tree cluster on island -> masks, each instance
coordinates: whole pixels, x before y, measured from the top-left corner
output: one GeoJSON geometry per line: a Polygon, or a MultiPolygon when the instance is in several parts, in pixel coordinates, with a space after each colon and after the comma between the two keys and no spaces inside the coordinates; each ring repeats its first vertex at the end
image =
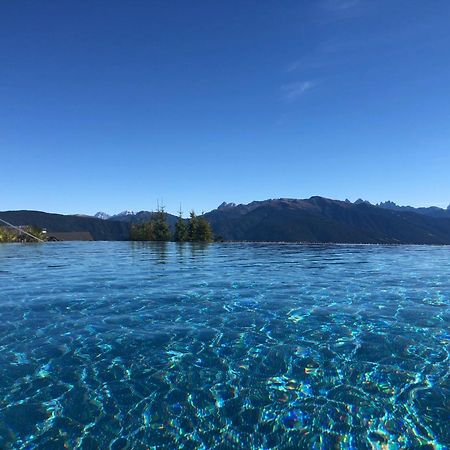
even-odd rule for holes
{"type": "Polygon", "coordinates": [[[149,221],[139,224],[133,224],[131,228],[130,239],[136,241],[162,241],[189,242],[210,242],[214,239],[211,227],[209,223],[204,217],[196,215],[194,211],[191,211],[189,221],[183,220],[181,210],[178,219],[175,225],[175,230],[172,235],[166,218],[166,214],[163,207],[159,207],[149,221]]]}

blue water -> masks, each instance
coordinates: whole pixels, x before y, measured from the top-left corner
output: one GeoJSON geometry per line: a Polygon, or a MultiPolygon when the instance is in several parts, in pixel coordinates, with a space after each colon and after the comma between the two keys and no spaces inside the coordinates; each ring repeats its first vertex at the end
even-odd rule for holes
{"type": "Polygon", "coordinates": [[[450,248],[418,246],[352,246],[268,244],[213,244],[205,246],[147,243],[92,243],[0,244],[0,448],[46,449],[177,449],[362,449],[445,448],[450,445],[449,350],[450,248]]]}

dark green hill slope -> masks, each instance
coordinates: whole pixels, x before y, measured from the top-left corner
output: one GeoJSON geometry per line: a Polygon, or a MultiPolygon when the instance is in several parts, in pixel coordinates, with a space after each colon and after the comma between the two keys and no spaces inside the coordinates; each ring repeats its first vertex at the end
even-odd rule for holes
{"type": "Polygon", "coordinates": [[[34,211],[23,210],[19,211],[10,211],[0,212],[0,218],[16,226],[23,225],[31,225],[46,229],[50,232],[89,232],[92,236],[94,240],[125,240],[129,239],[130,227],[128,223],[104,220],[86,216],[63,215],[34,211]]]}
{"type": "Polygon", "coordinates": [[[222,206],[204,215],[210,222],[216,235],[221,236],[226,240],[267,241],[335,242],[340,243],[391,243],[414,244],[450,244],[450,219],[430,217],[412,212],[394,211],[362,203],[357,204],[318,197],[303,200],[291,199],[269,200],[242,205],[222,206]]]}

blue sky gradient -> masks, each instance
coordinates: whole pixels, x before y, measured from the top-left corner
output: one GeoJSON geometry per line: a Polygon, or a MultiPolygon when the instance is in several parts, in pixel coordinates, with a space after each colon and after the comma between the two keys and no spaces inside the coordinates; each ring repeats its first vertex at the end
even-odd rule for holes
{"type": "Polygon", "coordinates": [[[447,207],[450,202],[450,1],[429,0],[201,1],[23,1],[0,2],[0,188],[2,193],[0,209],[34,209],[65,213],[119,212],[124,209],[154,209],[159,198],[169,210],[210,210],[223,201],[242,203],[269,198],[322,196],[354,200],[361,197],[375,203],[389,199],[401,204],[447,207]]]}

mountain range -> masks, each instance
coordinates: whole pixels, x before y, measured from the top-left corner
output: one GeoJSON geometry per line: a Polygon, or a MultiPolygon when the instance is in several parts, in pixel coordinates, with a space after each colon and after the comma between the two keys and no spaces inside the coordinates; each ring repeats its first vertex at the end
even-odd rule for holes
{"type": "MultiPolygon", "coordinates": [[[[445,217],[450,218],[450,205],[445,209],[434,206],[428,207],[421,207],[401,206],[391,201],[380,202],[380,203],[373,205],[368,201],[359,198],[354,203],[355,205],[364,204],[379,207],[379,208],[405,212],[413,212],[432,217],[445,217]]],[[[152,216],[153,212],[147,211],[141,211],[137,212],[126,210],[113,216],[104,212],[97,212],[94,217],[107,220],[115,220],[134,223],[139,223],[147,220],[152,216]]],[[[222,210],[225,208],[238,207],[242,208],[247,206],[251,209],[254,205],[262,204],[269,201],[273,202],[275,200],[268,200],[261,202],[253,202],[248,205],[244,205],[240,204],[223,202],[217,209],[222,210]]],[[[177,217],[168,213],[169,221],[171,222],[175,222],[177,217]]],[[[299,201],[301,200],[289,199],[276,199],[280,201],[299,201]]],[[[347,198],[344,203],[352,203],[347,198]]],[[[311,197],[311,199],[320,197],[311,197]]]]}
{"type": "Polygon", "coordinates": [[[366,202],[354,202],[334,200],[316,196],[308,199],[278,199],[252,202],[246,205],[223,204],[217,209],[205,214],[216,235],[221,236],[225,240],[326,242],[345,243],[373,243],[450,244],[450,211],[443,210],[447,215],[439,217],[417,212],[389,209],[366,202]]]}
{"type": "MultiPolygon", "coordinates": [[[[203,215],[209,221],[218,240],[231,241],[274,241],[336,243],[419,244],[450,244],[450,206],[446,209],[434,207],[415,208],[407,206],[401,206],[389,201],[374,205],[360,199],[355,202],[336,200],[315,196],[308,199],[273,199],[252,202],[248,204],[223,203],[217,208],[203,215]]],[[[34,225],[56,232],[89,231],[95,240],[128,240],[131,224],[144,222],[150,219],[153,213],[149,211],[127,211],[111,216],[102,212],[97,213],[95,217],[52,214],[35,211],[0,211],[0,218],[16,225],[34,225]]],[[[173,229],[178,218],[172,214],[167,214],[168,225],[173,229]]]]}

